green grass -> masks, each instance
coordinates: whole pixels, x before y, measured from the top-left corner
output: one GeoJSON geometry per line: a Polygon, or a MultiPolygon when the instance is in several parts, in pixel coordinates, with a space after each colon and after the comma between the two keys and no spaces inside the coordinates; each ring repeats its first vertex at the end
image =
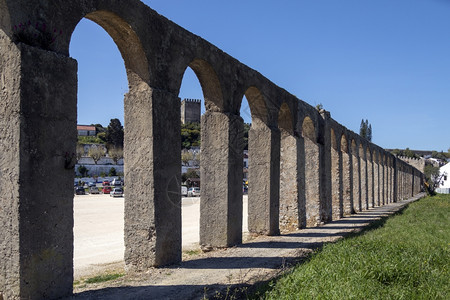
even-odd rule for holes
{"type": "Polygon", "coordinates": [[[325,245],[322,249],[317,251],[304,263],[299,265],[286,275],[268,284],[253,296],[254,298],[273,299],[450,299],[450,276],[449,272],[450,262],[450,195],[438,195],[433,197],[428,197],[411,204],[405,209],[391,218],[380,220],[360,234],[341,240],[337,243],[325,245]]]}
{"type": "Polygon", "coordinates": [[[109,274],[105,274],[89,278],[85,279],[78,280],[74,281],[73,286],[81,285],[104,282],[114,280],[118,278],[122,277],[125,275],[122,273],[113,273],[109,274]]]}

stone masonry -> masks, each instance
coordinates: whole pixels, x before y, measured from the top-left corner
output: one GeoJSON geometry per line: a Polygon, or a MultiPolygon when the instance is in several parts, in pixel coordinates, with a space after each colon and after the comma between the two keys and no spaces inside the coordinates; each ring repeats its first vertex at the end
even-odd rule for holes
{"type": "Polygon", "coordinates": [[[125,202],[125,262],[128,271],[144,271],[150,267],[181,262],[180,128],[181,124],[179,90],[187,66],[195,72],[202,86],[206,109],[202,119],[202,158],[201,169],[202,183],[200,237],[201,244],[210,247],[227,247],[242,243],[243,119],[238,115],[244,94],[249,102],[253,123],[249,135],[249,196],[248,226],[251,233],[271,235],[307,226],[316,226],[352,213],[404,199],[420,192],[423,181],[422,172],[359,136],[332,119],[328,112],[319,111],[276,85],[256,71],[239,62],[210,43],[180,27],[137,0],[57,0],[51,1],[29,0],[0,0],[0,160],[0,299],[54,299],[71,295],[73,279],[73,204],[74,156],[77,138],[77,62],[69,57],[69,45],[72,33],[79,21],[86,18],[98,24],[112,37],[122,54],[128,77],[129,91],[125,96],[125,137],[124,154],[127,195],[125,202]]]}

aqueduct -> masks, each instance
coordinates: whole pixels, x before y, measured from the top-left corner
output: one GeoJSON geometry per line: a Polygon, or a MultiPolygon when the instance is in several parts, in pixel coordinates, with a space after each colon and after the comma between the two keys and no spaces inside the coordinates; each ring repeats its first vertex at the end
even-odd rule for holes
{"type": "Polygon", "coordinates": [[[192,68],[200,81],[207,110],[202,117],[202,184],[200,234],[200,244],[222,247],[240,244],[242,240],[242,151],[243,119],[238,115],[244,94],[248,100],[253,121],[249,136],[249,231],[273,236],[283,231],[318,225],[360,211],[410,197],[420,191],[423,178],[419,171],[337,123],[326,111],[318,111],[206,41],[176,25],[137,0],[122,1],[106,0],[41,1],[37,0],[0,0],[0,79],[1,83],[0,134],[0,298],[56,298],[72,294],[73,274],[73,154],[76,146],[77,98],[77,62],[69,57],[69,44],[73,30],[82,18],[88,18],[104,28],[117,44],[125,63],[130,89],[125,96],[125,175],[127,182],[127,195],[125,203],[125,261],[128,269],[144,270],[148,267],[176,263],[181,260],[180,153],[180,101],[178,95],[183,75],[187,67],[192,68]]]}

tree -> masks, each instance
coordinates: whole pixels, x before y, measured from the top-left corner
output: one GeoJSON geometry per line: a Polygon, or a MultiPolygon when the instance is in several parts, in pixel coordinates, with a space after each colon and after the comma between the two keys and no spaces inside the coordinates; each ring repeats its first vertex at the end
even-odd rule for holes
{"type": "Polygon", "coordinates": [[[182,151],[181,156],[182,163],[186,166],[189,166],[190,161],[194,159],[193,153],[189,151],[182,151]]]}
{"type": "Polygon", "coordinates": [[[249,131],[251,127],[251,124],[244,123],[244,150],[248,150],[248,139],[249,131]]]}
{"type": "Polygon", "coordinates": [[[439,186],[440,178],[440,172],[439,167],[434,166],[431,164],[426,164],[424,169],[424,173],[426,182],[426,185],[431,193],[434,193],[435,188],[439,186]]]}
{"type": "Polygon", "coordinates": [[[116,118],[110,120],[110,124],[108,126],[106,130],[106,135],[105,137],[108,149],[111,146],[123,148],[124,134],[123,126],[121,124],[120,120],[116,118]]]}
{"type": "Polygon", "coordinates": [[[363,118],[360,125],[360,136],[368,140],[368,141],[372,141],[372,128],[367,119],[366,118],[365,122],[363,118]]]}
{"type": "Polygon", "coordinates": [[[113,167],[111,167],[109,171],[109,174],[107,175],[112,176],[117,176],[117,173],[115,168],[113,167]]]}
{"type": "Polygon", "coordinates": [[[85,153],[84,146],[81,144],[77,144],[76,148],[76,152],[77,162],[81,159],[81,157],[85,155],[85,153]]]}
{"type": "Polygon", "coordinates": [[[105,153],[103,149],[100,147],[94,146],[89,149],[88,155],[94,160],[95,164],[103,157],[105,153]]]}
{"type": "Polygon", "coordinates": [[[88,169],[84,166],[82,165],[78,167],[78,171],[81,175],[83,177],[87,177],[88,175],[88,169]]]}
{"type": "Polygon", "coordinates": [[[123,149],[120,147],[115,147],[113,146],[109,148],[108,151],[109,156],[113,159],[114,162],[117,166],[118,161],[123,158],[123,149]]]}
{"type": "Polygon", "coordinates": [[[189,149],[192,147],[196,147],[200,146],[200,142],[201,128],[199,123],[187,123],[181,125],[181,139],[182,149],[189,149]]]}

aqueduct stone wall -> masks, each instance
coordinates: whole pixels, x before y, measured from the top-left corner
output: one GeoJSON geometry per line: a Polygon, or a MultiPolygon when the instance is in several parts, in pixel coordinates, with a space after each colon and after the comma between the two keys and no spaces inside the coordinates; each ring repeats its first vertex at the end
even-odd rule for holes
{"type": "Polygon", "coordinates": [[[127,195],[125,203],[125,261],[128,269],[144,270],[148,267],[174,263],[181,261],[180,134],[180,101],[178,95],[184,72],[188,66],[194,70],[202,86],[207,111],[202,117],[202,181],[200,242],[218,248],[242,243],[242,146],[243,121],[239,114],[243,95],[248,99],[253,121],[249,136],[249,230],[254,233],[274,235],[282,231],[318,225],[368,208],[404,199],[420,191],[423,178],[422,173],[337,123],[326,111],[319,112],[206,41],[171,22],[137,0],[122,1],[108,0],[39,1],[35,0],[0,0],[0,224],[0,298],[13,299],[56,298],[72,294],[73,268],[73,154],[76,146],[77,94],[77,62],[69,57],[69,44],[73,30],[82,18],[88,18],[104,28],[111,35],[121,52],[126,67],[130,90],[125,97],[125,176],[127,180],[127,195]]]}

